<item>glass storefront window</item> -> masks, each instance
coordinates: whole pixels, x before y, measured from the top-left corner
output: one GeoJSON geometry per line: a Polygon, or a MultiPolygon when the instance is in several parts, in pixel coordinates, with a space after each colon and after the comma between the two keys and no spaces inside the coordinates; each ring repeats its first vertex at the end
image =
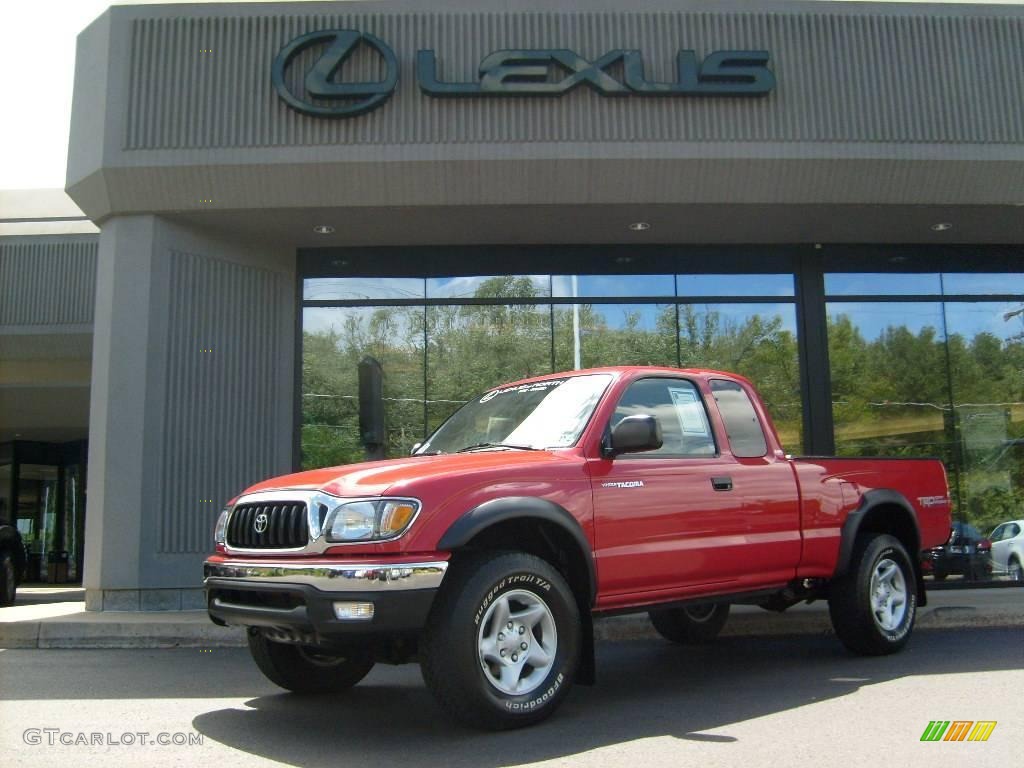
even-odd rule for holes
{"type": "Polygon", "coordinates": [[[384,371],[389,457],[403,455],[464,403],[492,387],[518,379],[560,370],[618,365],[677,366],[683,348],[683,365],[724,368],[752,377],[764,393],[787,449],[798,453],[802,438],[794,302],[702,305],[676,305],[677,284],[694,295],[794,296],[793,274],[739,275],[525,275],[407,278],[311,278],[304,281],[305,302],[355,302],[367,297],[365,305],[303,307],[302,466],[306,468],[358,461],[365,455],[358,431],[357,363],[366,354],[380,361],[384,371]],[[606,303],[618,295],[654,299],[658,303],[606,303]],[[549,295],[561,300],[579,297],[579,304],[547,303],[549,295]],[[374,305],[381,298],[393,306],[374,305]]]}
{"type": "Polygon", "coordinates": [[[575,369],[577,356],[580,362],[579,369],[615,365],[650,365],[674,367],[677,363],[676,333],[676,313],[674,304],[582,304],[578,305],[562,305],[554,307],[555,367],[558,371],[575,369]]]}
{"type": "Polygon", "coordinates": [[[825,277],[825,293],[829,296],[895,296],[906,295],[937,296],[942,294],[942,284],[939,274],[935,273],[827,273],[825,277]]]}
{"type": "Polygon", "coordinates": [[[769,296],[790,297],[795,295],[793,274],[680,274],[676,276],[678,297],[769,296]]]}
{"type": "Polygon", "coordinates": [[[750,379],[759,391],[774,421],[784,448],[788,453],[799,454],[802,450],[802,411],[795,306],[788,303],[758,304],[684,304],[679,306],[680,359],[682,367],[702,367],[738,373],[750,379]]]}
{"type": "Polygon", "coordinates": [[[422,299],[425,295],[425,281],[421,278],[391,278],[360,277],[356,278],[317,278],[303,280],[303,299],[309,301],[340,300],[409,299],[422,299]]]}
{"type": "Polygon", "coordinates": [[[57,527],[57,501],[58,467],[45,465],[21,464],[19,468],[17,516],[18,527],[29,555],[27,580],[45,580],[47,576],[48,554],[58,550],[58,544],[62,544],[57,527]]]}
{"type": "Polygon", "coordinates": [[[971,303],[947,302],[945,312],[949,341],[950,374],[956,425],[956,438],[959,458],[961,517],[975,526],[986,536],[999,524],[1024,517],[1024,360],[1024,303],[982,302],[971,303]]]}
{"type": "Polygon", "coordinates": [[[557,297],[575,298],[583,296],[592,298],[633,296],[638,297],[675,297],[675,279],[673,275],[554,275],[552,279],[552,296],[557,297]]]}
{"type": "Polygon", "coordinates": [[[943,292],[948,295],[1024,294],[1024,274],[1020,273],[943,273],[943,292]]]}
{"type": "Polygon", "coordinates": [[[549,275],[507,275],[505,276],[466,276],[427,278],[426,283],[426,295],[428,299],[525,299],[549,296],[551,289],[549,275]]]}
{"type": "Polygon", "coordinates": [[[466,400],[502,383],[551,372],[551,307],[547,305],[521,304],[502,304],[498,305],[427,306],[427,431],[431,432],[466,400]]]}
{"type": "Polygon", "coordinates": [[[839,456],[939,456],[949,461],[951,445],[949,430],[950,395],[946,375],[945,340],[943,334],[942,304],[937,302],[891,303],[887,302],[853,303],[828,303],[828,336],[836,451],[839,456]]]}
{"type": "Polygon", "coordinates": [[[12,464],[0,464],[0,524],[13,524],[13,507],[11,499],[12,487],[12,464]]]}
{"type": "Polygon", "coordinates": [[[387,455],[404,456],[424,435],[424,309],[420,307],[333,307],[329,308],[305,308],[303,316],[302,408],[302,466],[306,468],[330,466],[361,461],[365,456],[358,429],[358,364],[367,354],[380,362],[384,372],[385,415],[388,433],[387,455]]]}

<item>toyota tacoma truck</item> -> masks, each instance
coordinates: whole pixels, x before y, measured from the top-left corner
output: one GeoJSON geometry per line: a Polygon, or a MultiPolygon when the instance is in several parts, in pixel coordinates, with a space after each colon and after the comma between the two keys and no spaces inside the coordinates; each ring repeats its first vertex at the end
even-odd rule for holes
{"type": "Polygon", "coordinates": [[[708,643],[722,630],[732,604],[752,604],[779,611],[802,601],[826,599],[837,638],[854,653],[877,655],[896,652],[909,640],[917,609],[925,604],[919,553],[947,540],[952,512],[944,467],[938,459],[793,458],[785,454],[763,403],[748,379],[721,371],[617,366],[547,375],[494,388],[461,407],[408,457],[308,471],[259,482],[231,501],[216,523],[215,552],[204,564],[208,611],[216,624],[245,626],[256,666],[274,683],[295,693],[336,692],[356,685],[376,663],[419,662],[426,685],[449,714],[478,728],[507,729],[536,723],[556,710],[574,684],[595,681],[592,622],[604,615],[646,611],[658,633],[674,643],[708,643]]]}

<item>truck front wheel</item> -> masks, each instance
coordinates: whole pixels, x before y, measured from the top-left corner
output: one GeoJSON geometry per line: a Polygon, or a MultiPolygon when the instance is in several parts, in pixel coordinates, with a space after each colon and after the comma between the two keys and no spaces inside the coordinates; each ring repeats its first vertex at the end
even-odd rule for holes
{"type": "Polygon", "coordinates": [[[899,651],[909,639],[916,616],[917,585],[913,567],[904,547],[897,539],[889,535],[880,534],[858,537],[848,571],[833,581],[830,588],[829,609],[833,626],[840,641],[851,651],[865,655],[883,655],[899,651]]]}
{"type": "Polygon", "coordinates": [[[276,685],[296,693],[325,693],[342,691],[352,687],[362,680],[374,666],[374,659],[367,653],[353,653],[342,654],[311,647],[277,642],[267,639],[258,629],[250,628],[248,632],[248,643],[251,654],[261,672],[276,685]]]}
{"type": "Polygon", "coordinates": [[[527,553],[485,553],[454,564],[433,606],[421,642],[421,670],[427,686],[441,706],[459,720],[479,728],[501,730],[531,725],[549,716],[567,696],[579,664],[581,637],[580,617],[575,597],[562,575],[546,561],[527,553]]]}

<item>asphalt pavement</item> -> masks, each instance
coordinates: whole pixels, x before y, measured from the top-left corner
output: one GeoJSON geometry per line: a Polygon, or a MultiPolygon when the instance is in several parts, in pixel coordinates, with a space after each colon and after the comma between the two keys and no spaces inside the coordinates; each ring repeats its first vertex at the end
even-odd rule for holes
{"type": "Polygon", "coordinates": [[[307,697],[284,693],[262,678],[243,649],[0,650],[0,746],[5,764],[40,766],[146,765],[287,766],[377,768],[416,766],[463,768],[539,765],[580,766],[845,766],[1005,766],[1018,764],[1024,723],[1024,631],[1019,626],[918,631],[903,654],[866,659],[848,654],[833,637],[815,634],[725,637],[707,648],[686,648],[650,639],[598,643],[598,685],[576,688],[554,718],[532,729],[500,734],[474,732],[447,720],[424,689],[417,666],[378,666],[360,686],[344,694],[307,697]],[[998,723],[987,742],[920,742],[930,720],[993,720],[998,723]],[[162,734],[186,743],[150,746],[162,734]]]}

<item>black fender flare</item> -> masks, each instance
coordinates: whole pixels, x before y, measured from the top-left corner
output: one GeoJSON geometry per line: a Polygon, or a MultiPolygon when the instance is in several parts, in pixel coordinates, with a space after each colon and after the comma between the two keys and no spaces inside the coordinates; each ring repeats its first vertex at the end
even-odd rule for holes
{"type": "Polygon", "coordinates": [[[873,510],[883,505],[897,508],[902,511],[902,517],[909,522],[912,528],[914,540],[908,552],[917,582],[918,604],[923,607],[927,602],[920,560],[920,528],[915,509],[902,493],[889,489],[873,489],[864,493],[857,508],[849,512],[842,526],[839,552],[834,577],[845,574],[849,570],[855,543],[863,525],[873,510]]]}
{"type": "Polygon", "coordinates": [[[450,526],[437,544],[437,549],[451,551],[464,546],[478,534],[494,525],[510,520],[525,519],[538,519],[555,524],[569,534],[575,542],[586,565],[589,585],[589,600],[592,605],[596,595],[596,572],[592,548],[579,523],[567,510],[552,501],[535,497],[504,497],[486,501],[465,513],[450,526]]]}

